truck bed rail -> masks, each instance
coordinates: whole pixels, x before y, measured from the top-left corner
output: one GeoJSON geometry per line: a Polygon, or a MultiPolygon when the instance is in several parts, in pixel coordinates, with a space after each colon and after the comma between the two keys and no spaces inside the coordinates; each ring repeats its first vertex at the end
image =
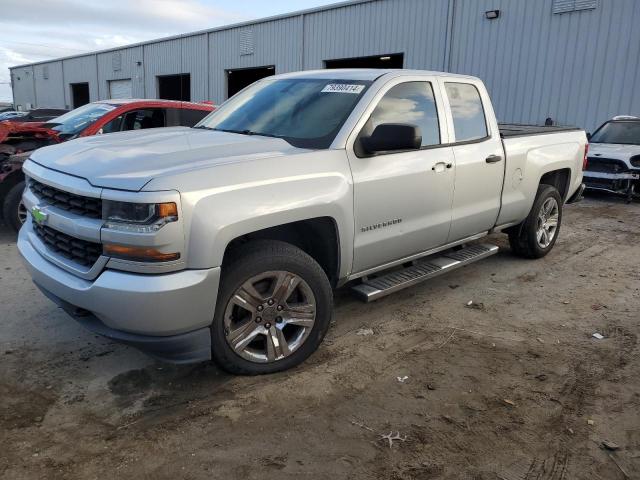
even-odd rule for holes
{"type": "Polygon", "coordinates": [[[560,132],[582,130],[580,128],[571,126],[543,126],[535,125],[513,124],[508,124],[499,124],[499,130],[501,138],[508,138],[521,136],[525,136],[558,133],[560,132]]]}

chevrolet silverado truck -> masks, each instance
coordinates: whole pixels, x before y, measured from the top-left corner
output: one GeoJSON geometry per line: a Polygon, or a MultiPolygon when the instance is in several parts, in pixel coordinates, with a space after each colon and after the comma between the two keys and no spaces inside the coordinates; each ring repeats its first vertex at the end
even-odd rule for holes
{"type": "Polygon", "coordinates": [[[141,349],[158,358],[179,363],[214,360],[227,371],[240,374],[270,373],[298,365],[317,349],[331,323],[333,289],[349,283],[358,296],[367,302],[494,254],[499,247],[477,241],[492,232],[506,232],[516,255],[537,259],[549,253],[559,236],[564,203],[580,199],[587,140],[584,131],[574,128],[498,125],[486,88],[478,78],[425,71],[356,69],[301,72],[268,77],[242,90],[193,128],[171,128],[89,137],[37,150],[24,165],[28,185],[23,196],[29,219],[19,232],[18,248],[37,287],[90,330],[141,349]]]}
{"type": "Polygon", "coordinates": [[[27,153],[35,149],[81,137],[122,131],[171,126],[193,126],[214,109],[213,104],[163,100],[114,99],[90,103],[45,122],[0,122],[0,212],[5,222],[17,232],[26,218],[26,212],[20,199],[25,187],[22,165],[27,157],[27,153]]]}
{"type": "Polygon", "coordinates": [[[604,191],[624,196],[629,204],[634,198],[640,198],[640,118],[631,116],[617,116],[601,125],[590,137],[590,149],[584,177],[586,189],[604,191]]]}

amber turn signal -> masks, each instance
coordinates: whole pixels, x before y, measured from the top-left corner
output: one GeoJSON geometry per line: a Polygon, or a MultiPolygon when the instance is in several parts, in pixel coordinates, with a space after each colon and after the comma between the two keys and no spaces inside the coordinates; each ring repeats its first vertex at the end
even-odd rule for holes
{"type": "Polygon", "coordinates": [[[163,253],[153,248],[125,246],[110,244],[103,244],[103,250],[104,254],[110,256],[128,260],[146,262],[165,262],[177,260],[180,258],[180,253],[163,253]]]}
{"type": "Polygon", "coordinates": [[[178,218],[178,213],[176,203],[170,202],[172,203],[163,203],[157,204],[157,210],[158,208],[157,216],[161,218],[169,217],[173,217],[178,218]]]}

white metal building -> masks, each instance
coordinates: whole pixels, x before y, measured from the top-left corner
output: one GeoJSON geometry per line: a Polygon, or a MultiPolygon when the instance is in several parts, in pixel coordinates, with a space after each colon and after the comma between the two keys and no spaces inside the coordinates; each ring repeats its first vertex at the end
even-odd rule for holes
{"type": "Polygon", "coordinates": [[[10,68],[15,105],[23,109],[35,107],[75,107],[89,101],[120,97],[169,98],[220,103],[246,84],[268,75],[304,69],[363,66],[398,67],[449,71],[479,76],[485,81],[493,97],[498,118],[503,122],[542,123],[549,117],[556,123],[578,125],[589,130],[616,114],[640,114],[640,6],[639,0],[358,0],[109,50],[10,68]]]}

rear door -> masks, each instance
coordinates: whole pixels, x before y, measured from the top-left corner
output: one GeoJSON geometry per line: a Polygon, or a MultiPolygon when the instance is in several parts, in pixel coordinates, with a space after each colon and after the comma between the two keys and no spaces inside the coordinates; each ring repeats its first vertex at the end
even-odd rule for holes
{"type": "Polygon", "coordinates": [[[480,81],[462,79],[458,81],[450,81],[440,80],[446,103],[447,119],[452,136],[451,145],[455,161],[455,184],[453,200],[451,228],[448,236],[447,244],[489,230],[495,225],[501,203],[501,194],[504,176],[505,158],[497,124],[488,95],[484,86],[480,81]]]}
{"type": "Polygon", "coordinates": [[[412,76],[391,80],[378,93],[354,130],[355,139],[348,141],[347,149],[354,182],[354,205],[355,227],[353,272],[359,273],[439,246],[446,242],[450,226],[454,175],[452,150],[447,144],[447,131],[439,120],[442,116],[442,101],[439,87],[434,77],[412,76]],[[422,136],[422,148],[418,150],[384,153],[373,156],[361,155],[357,146],[361,137],[369,135],[381,123],[404,123],[419,126],[422,136]]]}

